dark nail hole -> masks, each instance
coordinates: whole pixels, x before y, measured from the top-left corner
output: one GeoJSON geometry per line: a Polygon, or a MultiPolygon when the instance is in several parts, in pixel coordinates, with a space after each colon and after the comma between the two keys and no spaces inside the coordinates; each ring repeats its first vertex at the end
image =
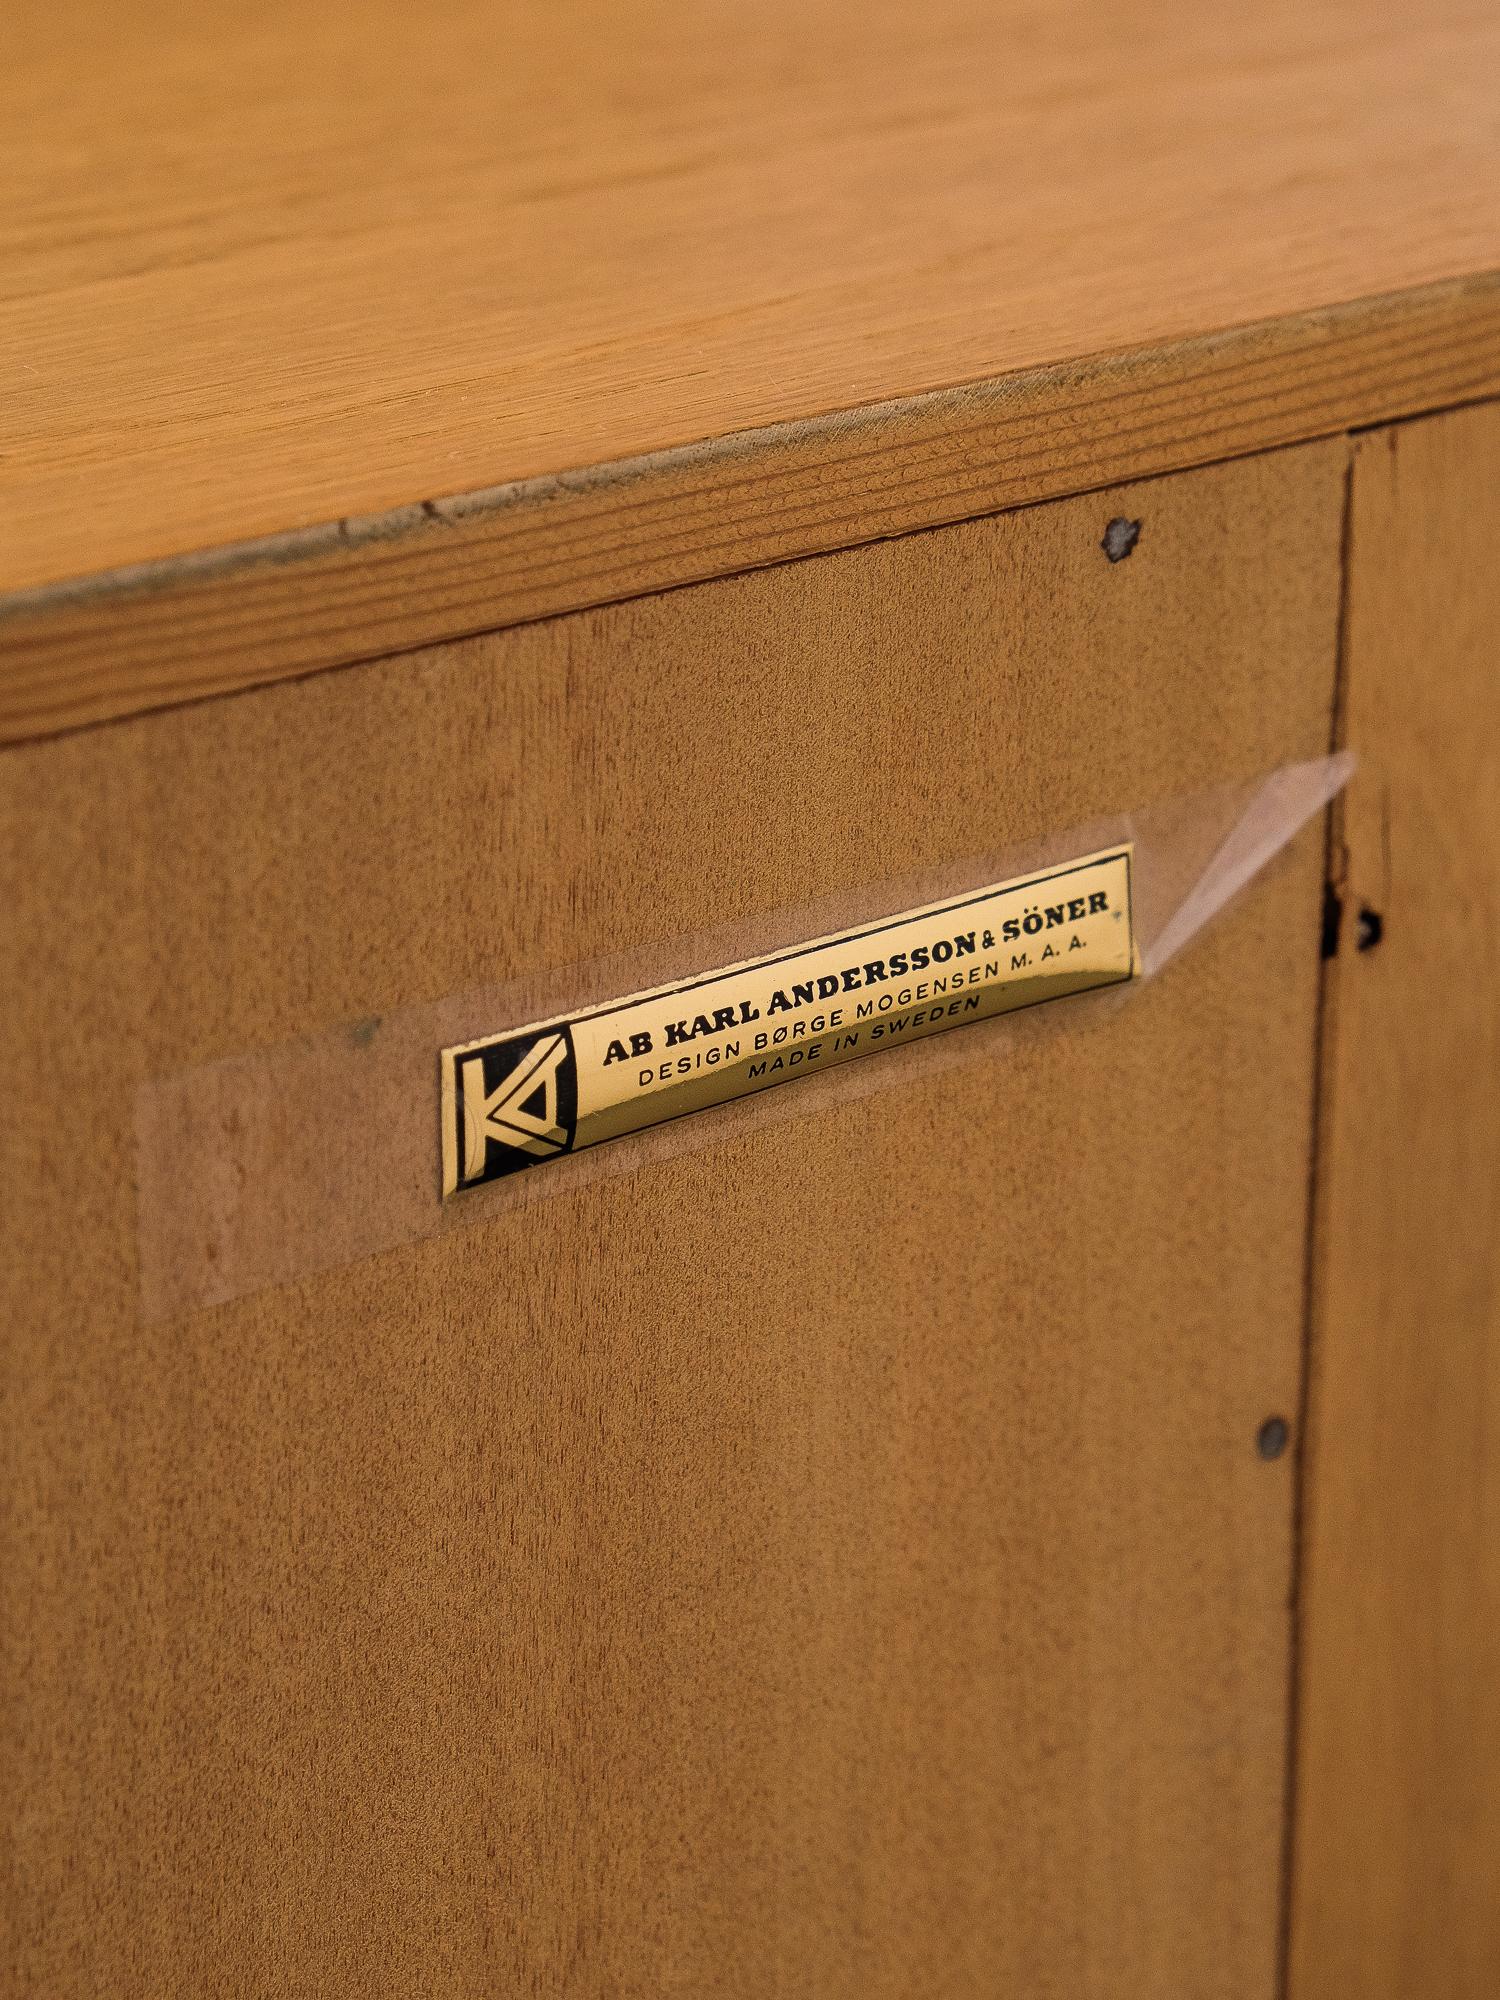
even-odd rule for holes
{"type": "Polygon", "coordinates": [[[1141,521],[1117,517],[1109,521],[1100,545],[1111,564],[1118,563],[1128,557],[1134,549],[1140,536],[1141,521]]]}
{"type": "Polygon", "coordinates": [[[1289,1426],[1286,1420],[1278,1415],[1269,1418],[1261,1425],[1257,1435],[1257,1449],[1260,1457],[1265,1460],[1273,1460],[1279,1458],[1285,1450],[1289,1439],[1289,1426]]]}
{"type": "Polygon", "coordinates": [[[1366,906],[1361,906],[1358,917],[1357,951],[1363,952],[1372,949],[1382,941],[1384,927],[1382,914],[1366,906]]]}

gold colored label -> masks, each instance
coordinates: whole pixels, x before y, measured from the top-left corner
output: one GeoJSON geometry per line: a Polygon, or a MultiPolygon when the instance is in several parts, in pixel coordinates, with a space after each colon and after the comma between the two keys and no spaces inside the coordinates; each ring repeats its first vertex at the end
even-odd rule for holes
{"type": "Polygon", "coordinates": [[[1031,1004],[1129,980],[1136,969],[1131,904],[1131,848],[1125,846],[627,998],[441,1051],[440,1059],[444,1197],[530,1166],[891,1047],[1031,1004]]]}

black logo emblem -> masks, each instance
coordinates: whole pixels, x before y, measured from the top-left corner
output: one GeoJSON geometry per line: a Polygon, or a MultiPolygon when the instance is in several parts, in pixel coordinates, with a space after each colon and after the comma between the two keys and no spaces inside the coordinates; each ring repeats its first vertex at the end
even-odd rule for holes
{"type": "Polygon", "coordinates": [[[459,1187],[470,1187],[570,1151],[575,1134],[577,1089],[575,1057],[568,1025],[455,1054],[453,1104],[459,1187]]]}

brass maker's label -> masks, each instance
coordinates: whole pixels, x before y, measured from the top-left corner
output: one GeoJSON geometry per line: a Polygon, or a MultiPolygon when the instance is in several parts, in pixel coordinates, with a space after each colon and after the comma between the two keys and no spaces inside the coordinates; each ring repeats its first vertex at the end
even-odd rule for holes
{"type": "Polygon", "coordinates": [[[1131,904],[1131,848],[1123,846],[658,989],[441,1051],[440,1061],[444,1197],[526,1167],[905,1042],[1035,1003],[1127,980],[1136,971],[1131,904]]]}

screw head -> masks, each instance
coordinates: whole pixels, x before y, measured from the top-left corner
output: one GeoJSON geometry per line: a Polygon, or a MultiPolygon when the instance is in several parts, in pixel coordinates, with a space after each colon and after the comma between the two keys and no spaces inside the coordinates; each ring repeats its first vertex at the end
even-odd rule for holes
{"type": "Polygon", "coordinates": [[[1128,557],[1136,546],[1141,530],[1141,521],[1116,516],[1108,524],[1100,545],[1112,565],[1128,557]]]}
{"type": "Polygon", "coordinates": [[[1260,1427],[1257,1436],[1257,1452],[1263,1460],[1275,1460],[1283,1454],[1289,1441],[1290,1427],[1282,1416],[1273,1416],[1266,1419],[1260,1427]]]}

